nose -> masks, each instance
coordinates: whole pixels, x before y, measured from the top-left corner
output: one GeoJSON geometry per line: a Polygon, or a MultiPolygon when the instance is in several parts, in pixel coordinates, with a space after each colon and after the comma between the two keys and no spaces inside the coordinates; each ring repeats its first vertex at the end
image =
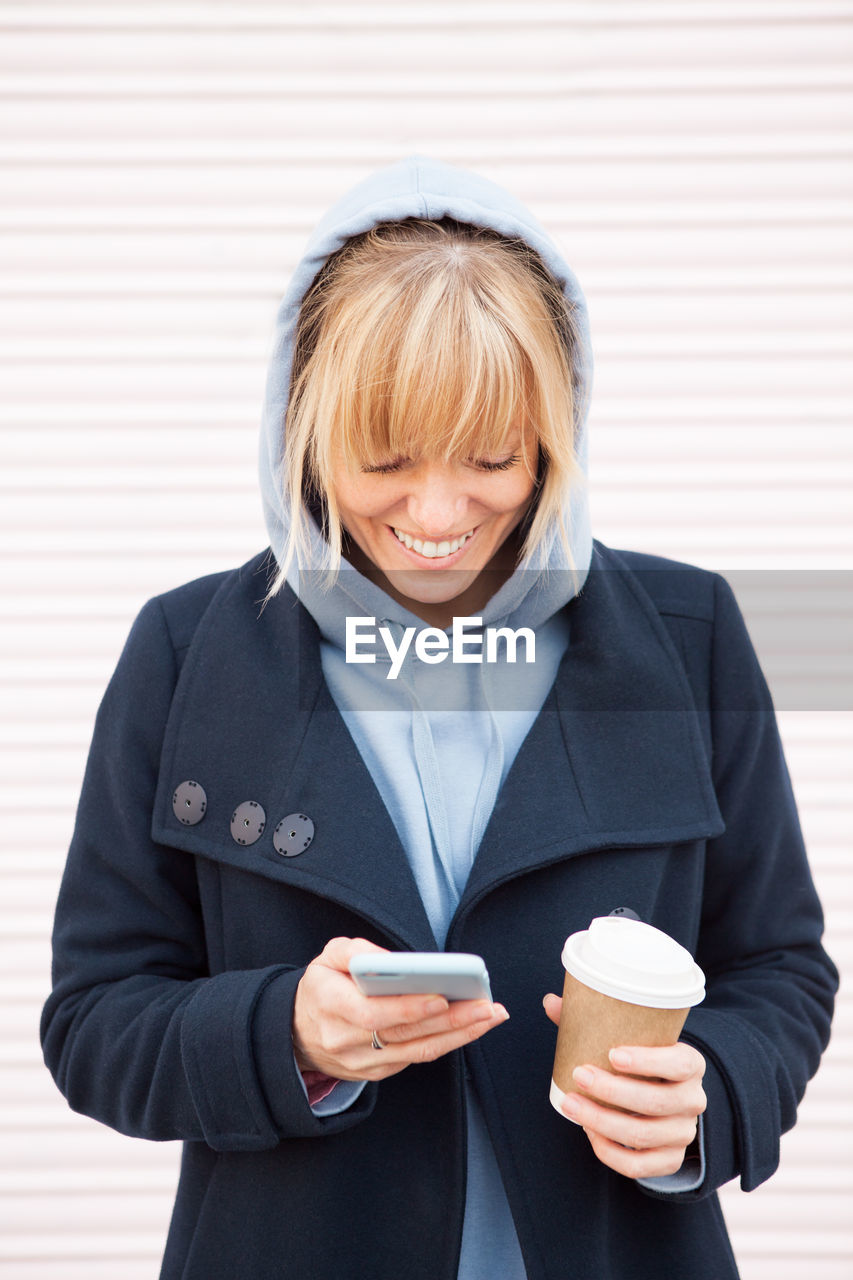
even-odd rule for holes
{"type": "Polygon", "coordinates": [[[434,540],[448,534],[462,533],[467,506],[467,499],[459,480],[449,466],[436,464],[419,468],[413,476],[413,484],[407,499],[408,516],[416,528],[412,530],[434,540]]]}

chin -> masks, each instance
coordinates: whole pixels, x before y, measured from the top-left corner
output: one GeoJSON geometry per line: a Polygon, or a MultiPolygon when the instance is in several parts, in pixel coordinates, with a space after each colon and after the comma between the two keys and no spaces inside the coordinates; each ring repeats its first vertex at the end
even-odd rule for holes
{"type": "Polygon", "coordinates": [[[447,570],[443,576],[445,580],[439,582],[437,571],[417,571],[385,570],[386,577],[396,591],[414,601],[425,604],[443,604],[451,601],[462,594],[476,578],[479,574],[458,570],[447,570]]]}

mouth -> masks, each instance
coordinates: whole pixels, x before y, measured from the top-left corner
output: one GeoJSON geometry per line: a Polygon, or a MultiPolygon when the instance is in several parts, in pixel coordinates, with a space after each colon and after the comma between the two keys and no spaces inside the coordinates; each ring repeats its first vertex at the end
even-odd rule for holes
{"type": "Polygon", "coordinates": [[[405,548],[418,561],[441,561],[442,565],[446,564],[461,551],[475,534],[476,529],[472,529],[452,539],[443,540],[438,542],[417,538],[398,528],[389,526],[398,544],[405,548]]]}

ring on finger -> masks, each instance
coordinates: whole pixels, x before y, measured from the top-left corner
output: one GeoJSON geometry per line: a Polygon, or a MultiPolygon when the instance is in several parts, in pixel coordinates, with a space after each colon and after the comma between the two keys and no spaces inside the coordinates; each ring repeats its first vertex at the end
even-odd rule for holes
{"type": "Polygon", "coordinates": [[[371,1042],[372,1048],[376,1050],[381,1050],[386,1048],[386,1045],[382,1042],[375,1029],[372,1031],[371,1042]]]}

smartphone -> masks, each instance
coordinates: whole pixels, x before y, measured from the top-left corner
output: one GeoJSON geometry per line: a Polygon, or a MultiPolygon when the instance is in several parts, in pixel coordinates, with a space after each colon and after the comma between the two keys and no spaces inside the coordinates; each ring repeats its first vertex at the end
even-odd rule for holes
{"type": "Polygon", "coordinates": [[[359,953],[351,958],[349,966],[350,973],[359,990],[367,996],[409,994],[437,993],[452,1001],[472,999],[492,999],[488,975],[484,961],[480,956],[464,953],[403,952],[359,953]]]}

